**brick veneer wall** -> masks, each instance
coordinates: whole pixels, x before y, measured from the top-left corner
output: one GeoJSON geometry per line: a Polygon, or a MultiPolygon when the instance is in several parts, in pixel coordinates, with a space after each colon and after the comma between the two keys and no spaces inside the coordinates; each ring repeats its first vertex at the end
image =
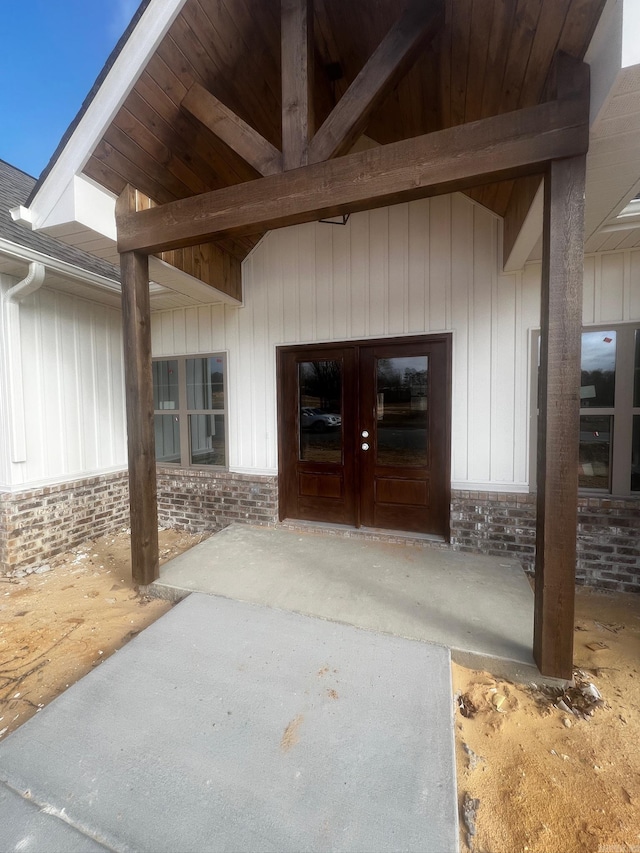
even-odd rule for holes
{"type": "MultiPolygon", "coordinates": [[[[85,541],[129,525],[128,477],[126,472],[118,472],[17,493],[0,493],[0,574],[43,563],[85,541]]],[[[158,473],[158,515],[160,524],[196,532],[216,532],[234,521],[263,525],[274,525],[277,520],[277,476],[245,475],[226,472],[159,468],[158,473]]]]}
{"type": "Polygon", "coordinates": [[[278,519],[277,476],[253,475],[201,470],[176,469],[164,467],[158,469],[158,514],[160,523],[167,526],[181,528],[196,533],[218,531],[234,522],[241,522],[266,526],[274,526],[278,519]]]}
{"type": "Polygon", "coordinates": [[[0,573],[43,563],[91,538],[116,530],[129,524],[128,481],[127,472],[117,472],[15,493],[0,493],[0,573]]]}
{"type": "MultiPolygon", "coordinates": [[[[577,582],[617,591],[640,592],[640,500],[635,498],[623,499],[592,497],[580,497],[578,505],[577,582]]],[[[452,494],[451,515],[451,543],[456,550],[475,552],[521,559],[524,569],[532,573],[535,559],[535,532],[536,496],[531,494],[499,493],[454,490],[452,494]]]]}
{"type": "MultiPolygon", "coordinates": [[[[16,568],[40,564],[88,539],[111,532],[129,524],[128,483],[126,472],[119,472],[18,493],[0,493],[0,574],[16,568]]],[[[158,514],[161,525],[197,532],[215,532],[234,522],[274,526],[278,519],[277,477],[214,471],[165,468],[158,469],[158,514]]],[[[640,499],[580,497],[578,511],[578,581],[611,590],[640,592],[640,499]]],[[[527,571],[532,572],[535,558],[535,495],[453,490],[451,510],[451,543],[454,549],[519,559],[527,571]]]]}

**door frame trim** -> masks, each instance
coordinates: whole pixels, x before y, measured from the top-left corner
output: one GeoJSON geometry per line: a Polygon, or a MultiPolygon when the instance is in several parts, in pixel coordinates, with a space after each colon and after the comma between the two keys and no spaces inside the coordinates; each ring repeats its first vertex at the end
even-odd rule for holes
{"type": "MultiPolygon", "coordinates": [[[[276,376],[278,448],[278,517],[280,522],[285,521],[284,507],[287,503],[285,499],[286,481],[284,474],[284,462],[285,458],[283,416],[285,402],[282,378],[284,356],[293,353],[307,351],[311,349],[318,351],[352,347],[356,349],[362,347],[391,344],[443,343],[445,347],[446,361],[446,390],[445,433],[444,448],[446,468],[443,498],[446,500],[449,509],[446,515],[446,524],[443,532],[445,541],[450,542],[451,489],[452,364],[453,332],[439,332],[441,333],[400,336],[390,336],[371,338],[302,343],[291,345],[276,345],[276,376]]],[[[356,517],[359,522],[360,510],[359,503],[356,507],[356,517]]],[[[359,477],[359,460],[356,456],[356,473],[359,477]]]]}

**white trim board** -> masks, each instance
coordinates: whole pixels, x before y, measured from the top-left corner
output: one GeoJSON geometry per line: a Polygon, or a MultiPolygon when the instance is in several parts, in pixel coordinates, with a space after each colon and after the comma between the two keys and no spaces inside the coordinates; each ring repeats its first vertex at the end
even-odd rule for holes
{"type": "Polygon", "coordinates": [[[30,205],[33,227],[36,231],[48,219],[73,178],[81,173],[94,149],[137,81],[144,68],[180,12],[186,0],[151,0],[85,112],[30,205]]]}

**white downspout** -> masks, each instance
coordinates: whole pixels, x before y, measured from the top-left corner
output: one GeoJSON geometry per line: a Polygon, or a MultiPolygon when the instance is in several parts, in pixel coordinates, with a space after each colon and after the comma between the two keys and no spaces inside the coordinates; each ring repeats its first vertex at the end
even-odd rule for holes
{"type": "Polygon", "coordinates": [[[8,290],[4,297],[7,302],[18,302],[40,288],[44,281],[45,274],[46,270],[44,265],[39,262],[32,262],[29,267],[29,271],[26,277],[8,290]]]}
{"type": "Polygon", "coordinates": [[[22,364],[20,320],[19,304],[22,299],[38,290],[43,284],[46,271],[44,264],[37,262],[31,262],[26,277],[6,292],[3,299],[5,311],[5,360],[8,370],[9,398],[9,413],[11,444],[11,462],[16,463],[26,462],[26,432],[22,364]]]}

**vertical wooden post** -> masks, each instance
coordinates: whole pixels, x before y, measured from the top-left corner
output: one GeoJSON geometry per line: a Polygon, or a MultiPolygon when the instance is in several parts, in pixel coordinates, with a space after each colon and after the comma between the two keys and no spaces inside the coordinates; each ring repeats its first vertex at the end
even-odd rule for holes
{"type": "MultiPolygon", "coordinates": [[[[151,357],[151,343],[148,256],[137,252],[125,252],[120,255],[127,418],[131,526],[132,580],[141,585],[150,584],[159,577],[159,561],[153,391],[151,357]]],[[[128,186],[118,200],[116,215],[135,206],[135,192],[128,186]]]]}
{"type": "Polygon", "coordinates": [[[281,48],[282,78],[282,134],[283,168],[288,171],[308,164],[308,146],[314,130],[313,123],[313,77],[314,61],[313,38],[313,0],[281,0],[281,48]]]}
{"type": "Polygon", "coordinates": [[[551,162],[545,179],[543,250],[541,307],[541,348],[537,474],[537,508],[534,629],[534,658],[543,675],[572,679],[577,519],[581,333],[582,313],[585,155],[551,162]]]}

